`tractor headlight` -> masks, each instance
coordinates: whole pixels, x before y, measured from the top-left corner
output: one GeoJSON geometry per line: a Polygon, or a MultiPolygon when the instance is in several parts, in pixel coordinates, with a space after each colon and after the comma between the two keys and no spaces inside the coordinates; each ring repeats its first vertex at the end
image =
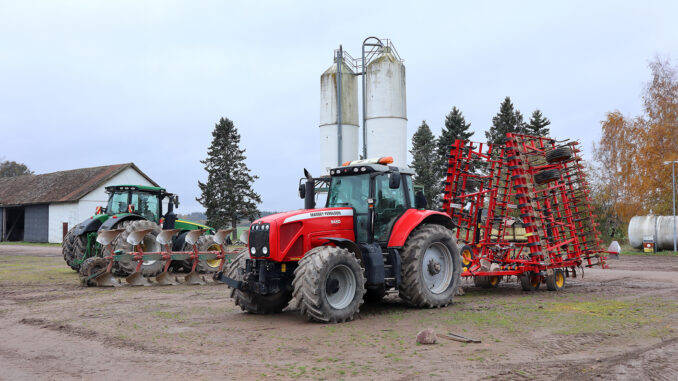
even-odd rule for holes
{"type": "Polygon", "coordinates": [[[262,249],[262,253],[265,255],[269,254],[268,253],[268,249],[267,247],[263,247],[262,249]]]}
{"type": "Polygon", "coordinates": [[[256,249],[255,247],[251,247],[250,249],[250,253],[253,255],[257,254],[256,253],[256,249]]]}

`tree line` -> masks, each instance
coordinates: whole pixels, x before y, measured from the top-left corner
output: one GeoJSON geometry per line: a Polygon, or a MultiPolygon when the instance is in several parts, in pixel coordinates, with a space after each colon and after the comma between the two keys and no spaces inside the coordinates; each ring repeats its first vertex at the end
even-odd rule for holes
{"type": "Polygon", "coordinates": [[[668,59],[657,57],[649,62],[650,78],[644,87],[641,95],[643,107],[641,115],[635,116],[624,115],[620,110],[609,111],[601,123],[601,137],[594,148],[594,162],[590,169],[594,203],[600,226],[606,239],[624,239],[626,230],[625,226],[632,216],[653,213],[659,215],[671,215],[673,206],[672,193],[672,170],[670,162],[678,160],[678,67],[668,59]]]}
{"type": "MultiPolygon", "coordinates": [[[[412,137],[412,148],[410,152],[412,156],[411,166],[415,172],[415,183],[424,187],[424,194],[430,209],[437,209],[441,201],[441,195],[447,174],[447,165],[450,149],[456,140],[468,140],[475,134],[470,129],[472,123],[468,123],[460,110],[455,105],[447,115],[439,137],[434,136],[425,119],[412,137]]],[[[549,136],[550,132],[548,127],[551,123],[538,108],[533,112],[529,121],[525,122],[522,113],[515,108],[508,95],[501,104],[498,113],[492,118],[492,125],[485,133],[486,142],[497,144],[504,144],[506,133],[515,133],[539,136],[549,136]]]]}

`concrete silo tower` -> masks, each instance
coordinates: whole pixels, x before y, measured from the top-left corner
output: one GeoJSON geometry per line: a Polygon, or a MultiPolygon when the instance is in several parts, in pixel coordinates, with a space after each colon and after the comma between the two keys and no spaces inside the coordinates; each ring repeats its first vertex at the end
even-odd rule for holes
{"type": "Polygon", "coordinates": [[[376,48],[364,58],[365,87],[364,91],[365,103],[365,127],[364,136],[366,148],[366,157],[370,158],[375,157],[390,156],[394,157],[394,166],[407,167],[407,123],[406,100],[406,77],[405,66],[390,41],[386,40],[381,40],[376,48]]]}
{"type": "Polygon", "coordinates": [[[321,168],[325,175],[330,168],[340,166],[342,162],[359,159],[358,149],[359,145],[358,89],[357,80],[353,66],[353,60],[340,48],[335,53],[335,61],[321,76],[320,113],[320,134],[321,168]]]}

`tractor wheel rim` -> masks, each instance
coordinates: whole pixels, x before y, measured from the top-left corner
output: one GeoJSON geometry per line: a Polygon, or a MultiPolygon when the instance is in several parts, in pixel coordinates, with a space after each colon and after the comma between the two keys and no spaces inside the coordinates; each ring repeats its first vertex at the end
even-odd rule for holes
{"type": "MultiPolygon", "coordinates": [[[[216,258],[214,259],[210,259],[206,260],[207,267],[208,266],[212,268],[218,268],[220,264],[221,260],[216,258]]],[[[219,251],[220,249],[219,245],[215,244],[211,244],[207,249],[207,251],[219,251]]]]}
{"type": "Polygon", "coordinates": [[[471,263],[472,259],[472,255],[470,251],[470,250],[467,249],[463,251],[462,256],[462,261],[463,267],[468,267],[471,263]]]}
{"type": "MultiPolygon", "coordinates": [[[[156,242],[155,238],[148,234],[143,239],[140,245],[143,252],[156,252],[160,251],[160,245],[156,242]]],[[[145,259],[142,261],[142,265],[145,266],[153,265],[157,260],[153,259],[145,259]]]]}
{"type": "Polygon", "coordinates": [[[326,281],[326,296],[328,304],[333,308],[338,310],[343,309],[350,305],[354,298],[356,287],[356,277],[348,266],[341,264],[331,269],[331,270],[326,281]]]}
{"type": "Polygon", "coordinates": [[[451,254],[448,248],[443,244],[439,242],[435,242],[428,247],[425,252],[423,258],[423,266],[422,271],[424,283],[431,293],[436,294],[440,294],[447,290],[452,282],[454,267],[451,254]]]}
{"type": "Polygon", "coordinates": [[[562,273],[561,272],[557,272],[555,275],[556,286],[559,288],[562,288],[564,284],[564,277],[562,273]]]}

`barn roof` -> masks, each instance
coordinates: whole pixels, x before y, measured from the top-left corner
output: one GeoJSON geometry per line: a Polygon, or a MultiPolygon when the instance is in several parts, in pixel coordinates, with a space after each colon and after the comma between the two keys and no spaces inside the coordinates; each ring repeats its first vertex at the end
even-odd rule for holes
{"type": "Polygon", "coordinates": [[[0,178],[0,206],[10,206],[49,203],[76,202],[127,168],[132,168],[154,185],[159,186],[133,163],[111,165],[78,169],[42,174],[0,178]]]}

